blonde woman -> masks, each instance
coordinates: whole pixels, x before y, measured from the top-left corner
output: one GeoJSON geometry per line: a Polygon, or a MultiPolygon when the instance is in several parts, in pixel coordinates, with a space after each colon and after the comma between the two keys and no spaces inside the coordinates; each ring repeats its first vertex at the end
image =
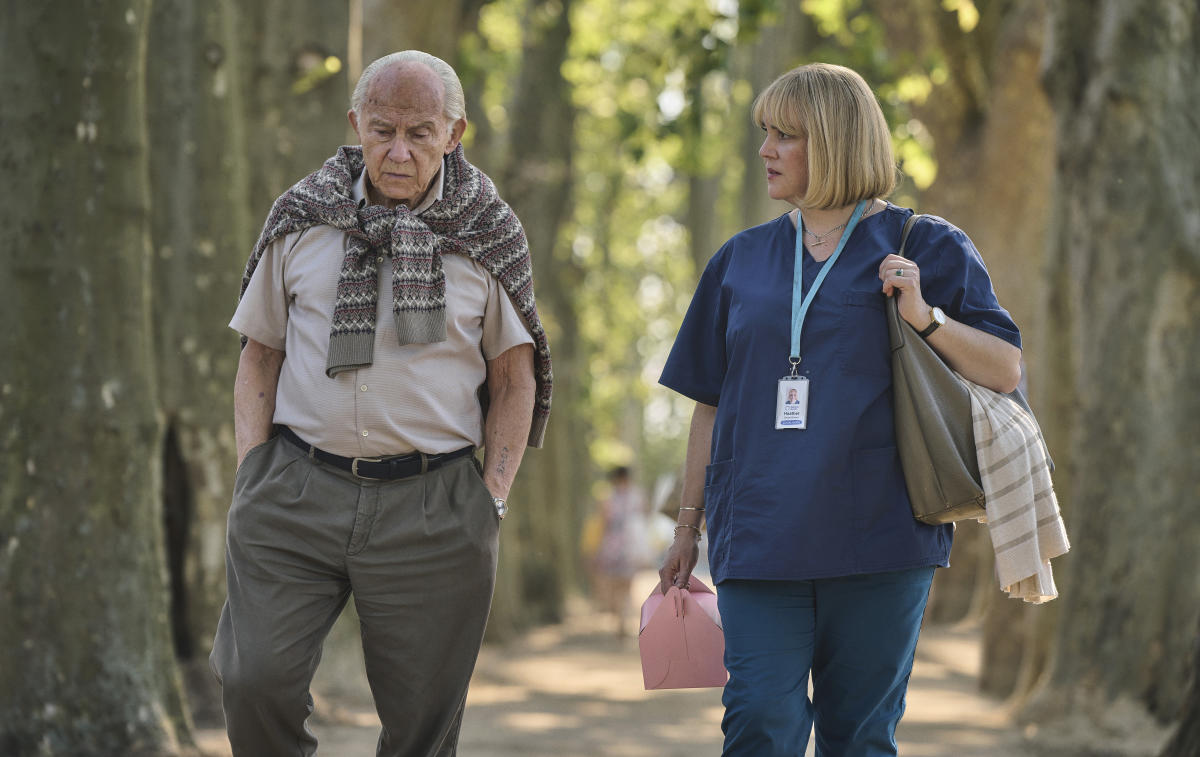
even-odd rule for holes
{"type": "Polygon", "coordinates": [[[857,73],[839,66],[811,63],[780,76],[756,100],[752,116],[765,133],[761,150],[769,196],[793,204],[793,211],[734,236],[712,257],[702,277],[659,381],[696,401],[688,445],[683,498],[675,540],[660,572],[663,588],[686,585],[697,559],[701,524],[707,520],[709,558],[726,635],[725,755],[801,757],[815,725],[816,755],[891,756],[933,570],[948,565],[953,527],[923,525],[911,516],[892,420],[890,355],[884,306],[887,297],[898,297],[899,312],[961,375],[998,391],[1011,391],[1020,379],[1020,332],[997,300],[981,256],[964,233],[938,217],[921,219],[909,238],[907,259],[896,256],[902,225],[913,211],[887,203],[897,175],[886,121],[871,90],[857,73]]]}

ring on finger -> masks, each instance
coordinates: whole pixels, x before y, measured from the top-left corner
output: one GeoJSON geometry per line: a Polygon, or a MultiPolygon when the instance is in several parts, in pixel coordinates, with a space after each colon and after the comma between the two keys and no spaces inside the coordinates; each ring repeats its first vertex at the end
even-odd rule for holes
{"type": "Polygon", "coordinates": [[[898,277],[904,277],[905,273],[903,269],[895,269],[894,274],[898,277]]]}

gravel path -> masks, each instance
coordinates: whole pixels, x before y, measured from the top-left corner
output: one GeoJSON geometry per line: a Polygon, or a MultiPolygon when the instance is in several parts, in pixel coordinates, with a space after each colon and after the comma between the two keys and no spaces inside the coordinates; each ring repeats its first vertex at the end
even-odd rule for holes
{"type": "MultiPolygon", "coordinates": [[[[720,689],[644,692],[635,637],[616,638],[611,619],[593,614],[583,603],[572,606],[565,624],[538,629],[509,644],[484,647],[469,694],[459,753],[465,757],[704,757],[720,754],[720,689]]],[[[922,635],[909,691],[907,713],[897,736],[904,757],[1025,757],[1030,754],[1000,703],[982,696],[974,689],[979,657],[978,631],[971,628],[928,628],[922,635]]],[[[355,658],[356,628],[336,629],[314,687],[319,699],[313,725],[324,757],[369,757],[373,755],[379,728],[361,672],[361,657],[355,658]]],[[[213,757],[231,754],[222,729],[210,727],[199,731],[200,746],[213,757]]],[[[635,582],[635,595],[643,599],[657,578],[649,573],[635,582]]]]}

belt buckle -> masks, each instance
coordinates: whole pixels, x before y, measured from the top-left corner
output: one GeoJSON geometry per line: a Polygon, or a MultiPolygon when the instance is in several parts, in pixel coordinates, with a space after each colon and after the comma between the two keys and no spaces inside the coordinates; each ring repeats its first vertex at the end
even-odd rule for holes
{"type": "Polygon", "coordinates": [[[375,478],[363,475],[358,472],[358,465],[360,462],[375,463],[379,463],[384,462],[384,458],[380,457],[373,458],[359,457],[354,457],[351,462],[351,470],[352,474],[359,478],[376,481],[384,479],[375,478]]]}

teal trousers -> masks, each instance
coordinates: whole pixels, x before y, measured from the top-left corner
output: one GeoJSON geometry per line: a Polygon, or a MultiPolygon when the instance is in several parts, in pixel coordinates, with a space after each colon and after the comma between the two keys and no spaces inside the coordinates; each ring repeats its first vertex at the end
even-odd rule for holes
{"type": "Polygon", "coordinates": [[[904,711],[905,696],[934,567],[806,581],[762,581],[726,580],[717,587],[718,603],[726,638],[725,661],[731,676],[722,695],[726,710],[722,725],[725,736],[723,755],[727,757],[803,757],[813,731],[816,757],[888,757],[898,754],[894,731],[904,711]],[[814,697],[807,696],[810,672],[814,697]]]}

